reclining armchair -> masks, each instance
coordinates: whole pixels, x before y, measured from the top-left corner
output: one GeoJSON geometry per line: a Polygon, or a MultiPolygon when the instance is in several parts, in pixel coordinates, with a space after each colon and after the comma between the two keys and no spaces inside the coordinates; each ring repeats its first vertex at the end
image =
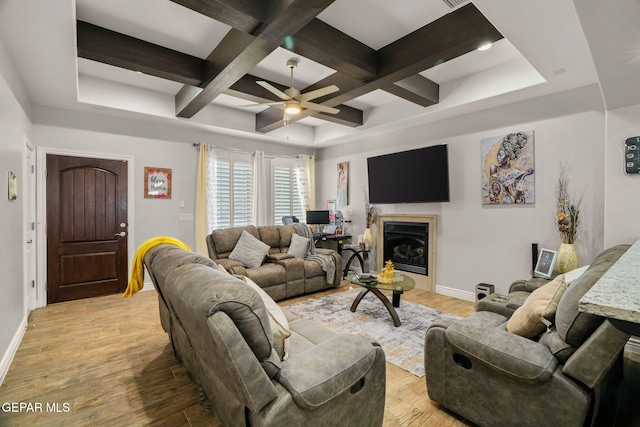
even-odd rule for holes
{"type": "Polygon", "coordinates": [[[481,426],[580,426],[592,424],[596,418],[604,386],[616,362],[621,360],[621,354],[629,335],[620,331],[603,318],[578,311],[578,302],[583,296],[630,246],[620,245],[603,251],[582,275],[573,281],[559,299],[554,324],[541,334],[533,338],[527,338],[507,331],[507,325],[514,306],[500,313],[489,311],[478,311],[466,319],[435,324],[426,332],[425,347],[425,366],[428,395],[435,402],[481,426]]]}

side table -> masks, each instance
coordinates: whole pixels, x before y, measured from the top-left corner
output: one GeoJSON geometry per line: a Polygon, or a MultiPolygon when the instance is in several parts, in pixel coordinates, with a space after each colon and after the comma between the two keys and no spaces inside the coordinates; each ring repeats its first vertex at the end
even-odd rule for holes
{"type": "Polygon", "coordinates": [[[365,269],[364,264],[367,259],[368,261],[368,255],[372,248],[370,247],[361,247],[358,245],[350,245],[343,245],[342,248],[343,252],[346,251],[351,251],[352,253],[348,259],[343,271],[343,277],[347,277],[349,270],[354,259],[358,259],[361,267],[362,273],[365,273],[365,269]]]}

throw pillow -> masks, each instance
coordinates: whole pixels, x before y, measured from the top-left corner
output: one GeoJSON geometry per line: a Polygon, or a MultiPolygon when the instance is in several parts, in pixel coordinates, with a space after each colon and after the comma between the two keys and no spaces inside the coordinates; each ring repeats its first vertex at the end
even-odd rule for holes
{"type": "Polygon", "coordinates": [[[242,275],[241,279],[258,293],[262,299],[264,303],[268,313],[273,336],[274,347],[281,360],[286,360],[289,355],[289,338],[291,334],[288,321],[283,311],[271,297],[258,285],[249,278],[242,275]]]}
{"type": "Polygon", "coordinates": [[[559,275],[550,282],[533,291],[527,298],[521,307],[518,308],[507,322],[507,330],[512,333],[528,338],[533,338],[543,333],[546,329],[546,323],[550,324],[554,319],[558,303],[563,294],[566,289],[566,284],[564,280],[564,275],[559,275]]]}
{"type": "Polygon", "coordinates": [[[230,274],[226,268],[222,265],[221,264],[217,264],[217,266],[218,270],[229,275],[230,275],[230,274]]]}
{"type": "Polygon", "coordinates": [[[304,259],[308,251],[310,239],[304,237],[294,233],[291,239],[291,243],[288,250],[288,253],[293,255],[297,258],[304,259]]]}
{"type": "Polygon", "coordinates": [[[243,230],[242,234],[235,247],[228,258],[241,262],[246,268],[255,268],[261,266],[268,253],[270,246],[256,238],[245,230],[243,230]]]}

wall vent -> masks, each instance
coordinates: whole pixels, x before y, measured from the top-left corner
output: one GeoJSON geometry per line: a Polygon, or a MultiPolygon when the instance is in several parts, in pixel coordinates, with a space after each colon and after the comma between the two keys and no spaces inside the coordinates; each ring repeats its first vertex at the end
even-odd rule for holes
{"type": "Polygon", "coordinates": [[[453,9],[464,4],[465,3],[466,3],[470,0],[442,0],[443,2],[444,3],[452,9],[453,9]]]}

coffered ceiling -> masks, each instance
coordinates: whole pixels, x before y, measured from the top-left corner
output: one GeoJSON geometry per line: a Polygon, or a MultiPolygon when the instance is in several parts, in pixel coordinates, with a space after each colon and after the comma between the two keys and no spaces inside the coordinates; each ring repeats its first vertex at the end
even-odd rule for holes
{"type": "Polygon", "coordinates": [[[490,106],[596,83],[598,75],[572,1],[446,0],[253,0],[0,0],[0,34],[35,105],[198,127],[209,131],[291,144],[322,147],[360,138],[368,132],[377,132],[471,112],[490,106]],[[281,99],[255,82],[264,80],[284,91],[290,84],[289,58],[300,62],[294,73],[294,86],[303,92],[335,84],[340,90],[312,101],[341,111],[337,115],[305,109],[284,124],[282,107],[259,105],[281,99]],[[487,51],[476,51],[477,46],[489,41],[495,45],[487,51]]]}

